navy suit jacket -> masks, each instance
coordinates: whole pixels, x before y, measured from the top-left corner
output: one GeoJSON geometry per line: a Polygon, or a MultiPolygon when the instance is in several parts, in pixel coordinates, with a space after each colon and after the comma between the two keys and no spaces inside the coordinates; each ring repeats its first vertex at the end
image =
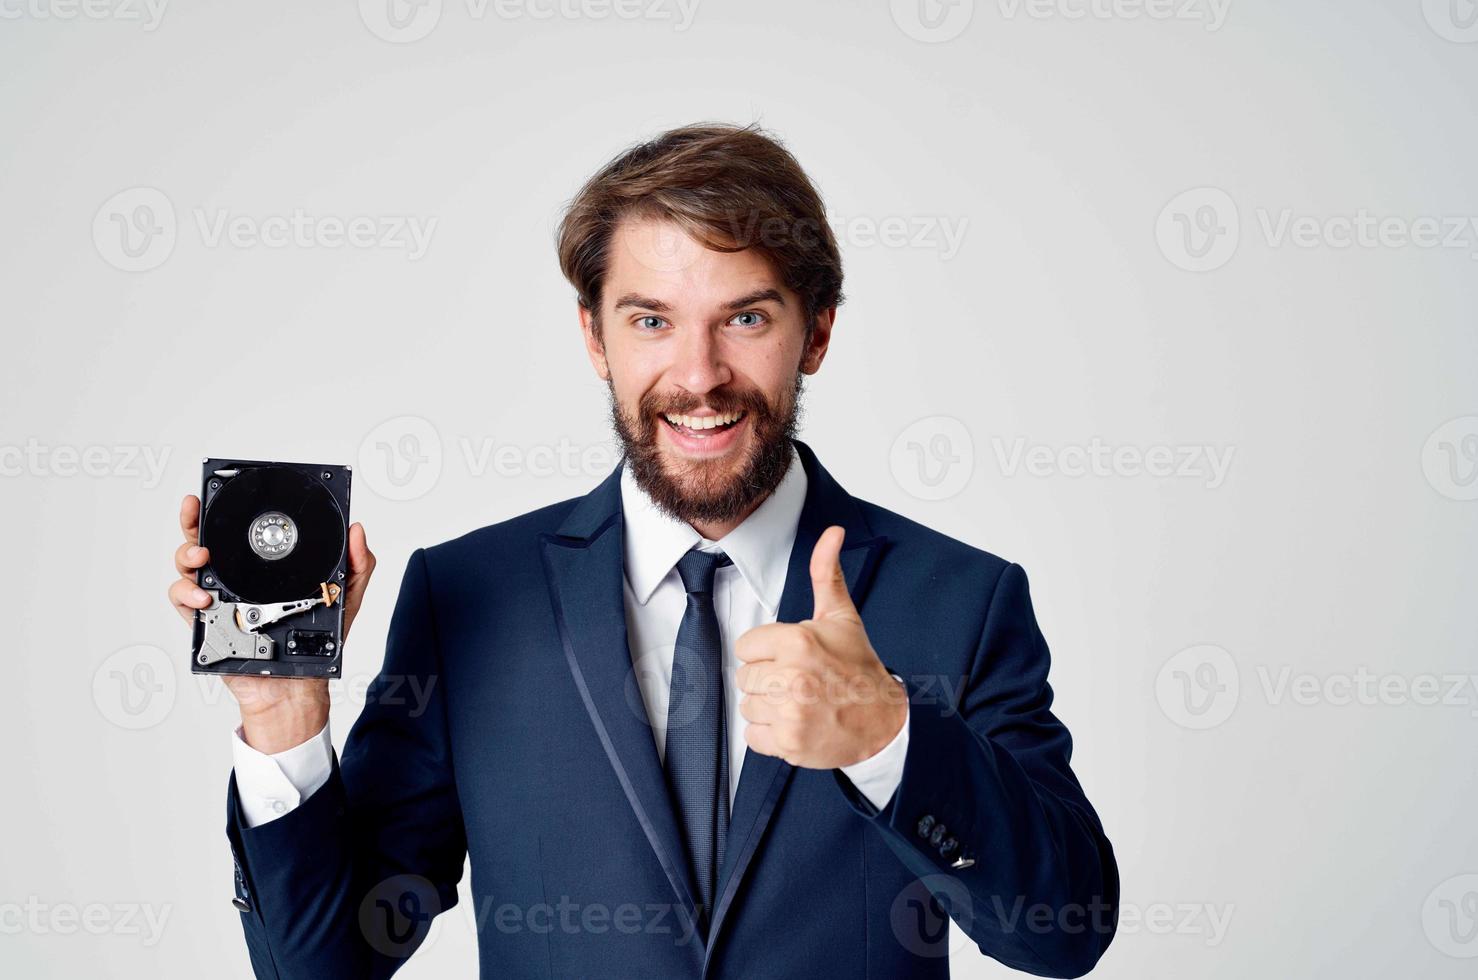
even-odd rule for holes
{"type": "Polygon", "coordinates": [[[900,786],[880,812],[838,771],[798,769],[778,759],[746,752],[707,942],[693,931],[695,890],[626,644],[619,468],[591,492],[412,554],[392,618],[383,666],[328,782],[288,815],[251,829],[244,823],[231,779],[227,831],[236,863],[236,894],[251,959],[259,978],[388,977],[425,937],[432,916],[453,906],[468,855],[482,977],[946,978],[950,948],[966,940],[1010,967],[1045,976],[1076,976],[1090,971],[1113,937],[1119,881],[1112,848],[1070,767],[1070,734],[1050,711],[1049,660],[1021,568],[849,495],[825,472],[808,446],[797,444],[809,481],[778,616],[783,623],[805,620],[813,609],[808,556],[827,525],[846,528],[841,566],[874,648],[910,691],[910,738],[900,786]]]}

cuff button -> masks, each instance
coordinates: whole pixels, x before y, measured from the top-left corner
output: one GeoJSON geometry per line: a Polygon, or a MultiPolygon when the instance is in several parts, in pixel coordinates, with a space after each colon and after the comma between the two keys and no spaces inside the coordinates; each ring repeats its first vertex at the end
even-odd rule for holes
{"type": "Polygon", "coordinates": [[[249,902],[239,896],[232,898],[231,903],[237,910],[243,912],[251,912],[251,906],[249,902]]]}
{"type": "Polygon", "coordinates": [[[926,815],[919,820],[917,827],[918,837],[927,838],[935,825],[935,818],[931,815],[926,815]]]}

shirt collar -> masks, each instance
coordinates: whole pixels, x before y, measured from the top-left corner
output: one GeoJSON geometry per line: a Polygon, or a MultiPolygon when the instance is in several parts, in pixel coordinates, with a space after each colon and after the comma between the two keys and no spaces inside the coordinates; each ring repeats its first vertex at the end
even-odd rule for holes
{"type": "Polygon", "coordinates": [[[762,605],[772,615],[777,613],[807,487],[807,477],[797,451],[792,443],[788,468],[779,485],[744,521],[716,543],[704,538],[693,527],[663,512],[637,484],[629,466],[622,466],[621,484],[626,580],[639,604],[645,605],[661,581],[671,572],[680,558],[696,545],[707,551],[715,547],[727,554],[762,605]]]}

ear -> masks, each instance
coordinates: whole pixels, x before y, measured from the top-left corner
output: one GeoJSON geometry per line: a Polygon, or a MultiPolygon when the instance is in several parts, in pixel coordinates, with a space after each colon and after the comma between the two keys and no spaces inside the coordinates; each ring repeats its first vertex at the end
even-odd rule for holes
{"type": "Polygon", "coordinates": [[[593,312],[582,305],[578,307],[579,317],[588,357],[598,377],[604,381],[610,381],[610,370],[605,356],[603,343],[597,335],[595,328],[595,316],[593,312]]]}
{"type": "Polygon", "coordinates": [[[811,375],[817,373],[827,352],[836,314],[836,307],[830,307],[818,313],[810,341],[801,361],[801,370],[804,374],[811,375]]]}

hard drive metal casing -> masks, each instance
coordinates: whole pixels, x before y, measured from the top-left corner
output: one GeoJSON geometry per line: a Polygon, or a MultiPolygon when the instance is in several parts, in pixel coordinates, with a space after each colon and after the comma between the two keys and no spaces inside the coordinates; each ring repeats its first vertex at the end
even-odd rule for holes
{"type": "MultiPolygon", "coordinates": [[[[191,671],[197,674],[320,677],[342,676],[343,592],[348,582],[347,530],[349,523],[351,468],[343,465],[291,463],[211,457],[203,460],[201,493],[200,544],[210,550],[210,561],[196,572],[199,586],[218,597],[211,610],[197,611],[192,634],[191,671]],[[319,603],[260,626],[247,622],[247,615],[235,616],[233,610],[266,609],[269,604],[299,603],[312,595],[282,595],[250,602],[231,590],[229,574],[224,580],[216,566],[226,556],[250,548],[245,536],[226,535],[226,540],[210,541],[206,517],[219,497],[242,472],[267,467],[288,469],[324,487],[336,505],[344,543],[336,561],[324,564],[321,584],[335,589],[335,602],[319,603]],[[206,648],[208,618],[213,617],[249,648],[220,659],[213,651],[221,647],[219,641],[206,648]],[[232,627],[232,622],[248,628],[244,634],[232,627]]],[[[282,505],[277,501],[262,500],[262,511],[272,512],[282,505]]],[[[306,526],[301,534],[325,533],[326,529],[306,526]]]]}

